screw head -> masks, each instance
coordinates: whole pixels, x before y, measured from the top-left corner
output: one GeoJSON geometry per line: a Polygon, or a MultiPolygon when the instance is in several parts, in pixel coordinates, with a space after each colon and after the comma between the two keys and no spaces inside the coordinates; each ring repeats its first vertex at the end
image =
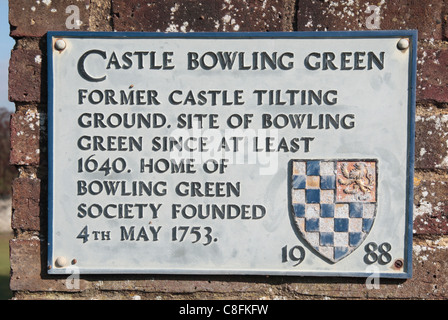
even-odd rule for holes
{"type": "Polygon", "coordinates": [[[55,265],[58,267],[65,267],[67,264],[67,259],[65,257],[61,256],[57,257],[55,261],[55,265]]]}
{"type": "Polygon", "coordinates": [[[55,45],[55,49],[59,51],[61,51],[65,49],[66,48],[66,44],[64,40],[60,39],[58,39],[57,41],[56,39],[55,45]]]}
{"type": "Polygon", "coordinates": [[[403,260],[399,259],[398,259],[394,262],[394,266],[399,269],[399,268],[403,267],[403,260]]]}
{"type": "Polygon", "coordinates": [[[409,40],[407,38],[403,38],[399,40],[397,44],[397,48],[400,50],[405,50],[409,48],[409,40]]]}

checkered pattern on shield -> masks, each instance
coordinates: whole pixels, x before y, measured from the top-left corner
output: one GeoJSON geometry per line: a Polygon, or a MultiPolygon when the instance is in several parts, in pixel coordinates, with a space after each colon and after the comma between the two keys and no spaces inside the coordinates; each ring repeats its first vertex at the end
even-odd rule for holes
{"type": "Polygon", "coordinates": [[[377,162],[373,160],[294,160],[292,164],[291,193],[292,212],[297,229],[304,240],[323,257],[334,263],[349,255],[362,243],[371,229],[376,215],[377,175],[377,162]]]}

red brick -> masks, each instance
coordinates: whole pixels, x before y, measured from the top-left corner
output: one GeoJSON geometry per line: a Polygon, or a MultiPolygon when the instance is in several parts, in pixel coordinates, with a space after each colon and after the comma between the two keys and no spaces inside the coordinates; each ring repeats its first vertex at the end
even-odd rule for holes
{"type": "Polygon", "coordinates": [[[415,168],[420,169],[448,169],[448,148],[446,143],[448,132],[448,116],[433,115],[431,116],[416,116],[415,153],[415,168]]]}
{"type": "Polygon", "coordinates": [[[443,28],[443,34],[444,40],[448,39],[448,1],[446,0],[445,1],[445,9],[443,12],[442,22],[443,28]]]}
{"type": "MultiPolygon", "coordinates": [[[[11,0],[9,2],[9,20],[11,27],[11,31],[10,35],[13,37],[43,37],[47,31],[53,30],[62,31],[71,31],[87,30],[89,25],[89,14],[88,10],[89,0],[70,0],[48,1],[11,0]],[[76,5],[79,9],[79,20],[82,22],[79,29],[68,29],[66,25],[66,21],[71,15],[73,11],[66,12],[66,8],[71,5],[76,5]]],[[[72,21],[69,18],[69,27],[72,21]]]]}
{"type": "Polygon", "coordinates": [[[417,71],[417,86],[416,90],[417,94],[417,100],[423,101],[424,100],[437,102],[448,103],[448,49],[431,49],[419,48],[418,52],[417,71]]]}
{"type": "Polygon", "coordinates": [[[229,282],[226,278],[219,277],[203,279],[199,278],[188,280],[172,279],[168,279],[161,277],[149,280],[145,279],[140,279],[132,281],[115,279],[115,281],[102,281],[101,286],[101,290],[114,291],[127,290],[131,289],[140,291],[141,292],[148,292],[171,293],[183,294],[200,292],[207,293],[219,293],[223,294],[230,292],[237,295],[252,292],[262,292],[269,289],[269,285],[265,283],[259,283],[254,279],[250,279],[240,276],[234,276],[233,281],[229,282]]]}
{"type": "Polygon", "coordinates": [[[39,133],[40,129],[38,113],[32,110],[28,110],[27,112],[21,111],[14,113],[11,117],[10,127],[11,129],[11,141],[10,164],[15,165],[37,165],[40,161],[40,149],[39,142],[40,144],[39,133]]]}
{"type": "Polygon", "coordinates": [[[365,0],[351,1],[347,0],[343,1],[301,0],[298,5],[297,24],[298,31],[323,31],[364,30],[368,30],[367,22],[374,12],[367,9],[369,5],[378,5],[380,18],[379,29],[386,30],[409,29],[418,29],[420,39],[429,39],[440,40],[443,38],[442,25],[442,19],[443,1],[437,1],[402,0],[392,1],[373,1],[365,0]]]}
{"type": "MultiPolygon", "coordinates": [[[[16,291],[75,291],[85,290],[89,284],[84,280],[80,279],[79,284],[79,288],[66,286],[67,279],[70,274],[59,276],[53,276],[47,275],[46,258],[46,254],[47,249],[45,243],[39,240],[19,239],[12,239],[10,242],[10,259],[11,271],[10,286],[11,290],[16,291]]],[[[47,294],[46,299],[52,299],[47,294]]]]}
{"type": "Polygon", "coordinates": [[[14,239],[10,241],[10,257],[11,271],[10,286],[11,290],[32,290],[31,287],[37,287],[41,281],[40,276],[42,265],[41,259],[40,244],[40,240],[20,240],[14,239]]]}
{"type": "Polygon", "coordinates": [[[414,182],[414,224],[413,228],[415,234],[434,235],[448,234],[448,182],[438,179],[431,178],[427,179],[416,178],[414,182]]]}
{"type": "Polygon", "coordinates": [[[40,50],[30,50],[18,49],[12,51],[9,66],[9,100],[16,102],[40,102],[46,100],[46,87],[41,85],[46,83],[46,72],[42,72],[43,70],[42,65],[45,58],[40,50]]]}
{"type": "Polygon", "coordinates": [[[138,0],[113,0],[114,28],[118,31],[151,31],[172,32],[231,31],[281,31],[284,0],[249,1],[239,0],[234,0],[230,2],[219,0],[209,0],[203,1],[191,0],[181,1],[171,0],[145,3],[138,0]]]}
{"type": "Polygon", "coordinates": [[[12,187],[13,191],[12,202],[12,207],[13,211],[12,216],[12,228],[16,229],[32,231],[40,231],[40,207],[41,187],[40,189],[41,180],[37,179],[23,178],[18,178],[13,181],[12,187]]]}

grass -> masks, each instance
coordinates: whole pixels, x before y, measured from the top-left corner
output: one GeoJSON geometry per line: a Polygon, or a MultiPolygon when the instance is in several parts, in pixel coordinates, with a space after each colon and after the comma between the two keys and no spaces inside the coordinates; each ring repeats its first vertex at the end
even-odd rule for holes
{"type": "Polygon", "coordinates": [[[9,234],[0,234],[0,300],[6,300],[12,298],[12,293],[9,288],[10,269],[9,256],[9,240],[12,236],[9,234]]]}

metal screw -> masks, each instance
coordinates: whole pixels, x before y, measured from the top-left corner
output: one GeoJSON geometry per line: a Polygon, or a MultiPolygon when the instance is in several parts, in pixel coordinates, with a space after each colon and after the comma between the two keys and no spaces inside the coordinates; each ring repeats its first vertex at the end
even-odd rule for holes
{"type": "Polygon", "coordinates": [[[397,44],[397,48],[400,50],[405,50],[409,48],[409,40],[407,38],[403,38],[399,40],[397,44]]]}
{"type": "Polygon", "coordinates": [[[60,39],[58,39],[57,41],[56,39],[55,45],[55,49],[59,51],[61,51],[65,49],[66,48],[66,44],[64,40],[60,39]]]}
{"type": "Polygon", "coordinates": [[[401,259],[397,259],[394,263],[394,266],[397,268],[402,268],[403,266],[403,261],[401,259]]]}

